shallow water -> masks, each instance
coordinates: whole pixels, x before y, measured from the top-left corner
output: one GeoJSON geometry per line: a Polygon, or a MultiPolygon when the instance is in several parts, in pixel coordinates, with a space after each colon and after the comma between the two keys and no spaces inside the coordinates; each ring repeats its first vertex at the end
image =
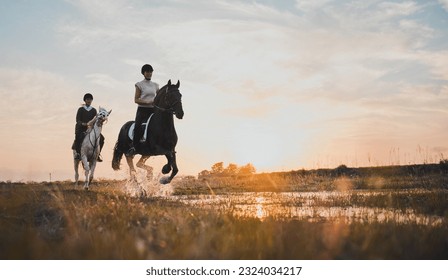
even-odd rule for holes
{"type": "MultiPolygon", "coordinates": [[[[228,212],[238,217],[248,217],[257,218],[261,220],[271,217],[278,219],[295,220],[305,220],[310,222],[333,221],[343,221],[347,223],[359,222],[362,223],[381,223],[392,222],[400,224],[412,224],[434,226],[441,225],[446,222],[444,217],[419,214],[410,208],[399,209],[393,208],[361,207],[356,206],[338,207],[330,207],[320,206],[322,202],[336,200],[348,200],[353,193],[363,196],[373,196],[385,193],[382,191],[351,191],[347,192],[290,192],[280,193],[264,192],[254,193],[250,192],[246,193],[234,193],[223,195],[196,195],[172,196],[168,199],[176,200],[191,206],[228,212]]],[[[401,191],[411,195],[417,192],[425,192],[425,190],[401,191]]]]}

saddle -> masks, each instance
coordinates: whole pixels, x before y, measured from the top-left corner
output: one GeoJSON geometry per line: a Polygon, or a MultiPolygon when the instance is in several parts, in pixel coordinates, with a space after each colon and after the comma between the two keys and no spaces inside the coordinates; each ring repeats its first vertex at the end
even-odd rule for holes
{"type": "MultiPolygon", "coordinates": [[[[151,114],[146,122],[141,125],[144,129],[144,133],[143,134],[142,139],[140,139],[140,142],[146,142],[146,137],[149,125],[149,123],[153,115],[154,114],[151,114]]],[[[130,126],[128,133],[128,136],[130,140],[133,140],[134,136],[135,122],[130,126]]]]}

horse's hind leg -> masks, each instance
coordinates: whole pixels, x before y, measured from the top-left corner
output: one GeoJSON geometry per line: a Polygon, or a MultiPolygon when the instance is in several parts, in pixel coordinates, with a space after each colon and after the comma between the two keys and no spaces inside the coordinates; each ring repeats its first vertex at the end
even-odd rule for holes
{"type": "Polygon", "coordinates": [[[136,163],[136,166],[139,168],[145,169],[147,173],[147,177],[150,181],[152,179],[153,175],[153,168],[151,166],[145,165],[146,160],[150,158],[150,156],[141,156],[140,160],[136,163]]]}

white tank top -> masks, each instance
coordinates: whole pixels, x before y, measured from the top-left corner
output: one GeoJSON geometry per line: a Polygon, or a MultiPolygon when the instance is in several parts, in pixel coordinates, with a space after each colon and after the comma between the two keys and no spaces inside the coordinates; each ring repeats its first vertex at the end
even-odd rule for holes
{"type": "MultiPolygon", "coordinates": [[[[141,81],[136,83],[135,86],[139,88],[141,92],[141,97],[139,98],[145,102],[149,102],[153,101],[159,88],[158,84],[149,80],[145,79],[141,81]]],[[[148,107],[152,108],[154,106],[152,105],[140,105],[140,104],[137,106],[142,107],[148,107]]]]}

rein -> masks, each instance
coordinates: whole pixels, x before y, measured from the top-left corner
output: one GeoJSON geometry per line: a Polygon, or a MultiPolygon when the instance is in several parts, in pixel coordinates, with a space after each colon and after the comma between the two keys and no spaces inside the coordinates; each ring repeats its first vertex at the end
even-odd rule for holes
{"type": "MultiPolygon", "coordinates": [[[[98,141],[101,135],[100,133],[98,136],[96,134],[95,125],[99,127],[97,124],[97,123],[101,120],[97,119],[94,124],[93,128],[92,129],[94,134],[95,140],[93,144],[92,141],[90,137],[89,136],[89,141],[93,148],[93,152],[92,155],[93,157],[96,149],[97,149],[98,145],[98,141]]],[[[91,158],[90,156],[89,161],[91,158]]],[[[90,131],[89,135],[91,133],[90,131]]],[[[104,120],[103,121],[104,123],[104,120]]]]}
{"type": "Polygon", "coordinates": [[[163,112],[170,112],[174,114],[175,113],[174,106],[181,101],[179,100],[174,103],[168,108],[163,108],[156,105],[154,105],[155,108],[163,112]]]}

